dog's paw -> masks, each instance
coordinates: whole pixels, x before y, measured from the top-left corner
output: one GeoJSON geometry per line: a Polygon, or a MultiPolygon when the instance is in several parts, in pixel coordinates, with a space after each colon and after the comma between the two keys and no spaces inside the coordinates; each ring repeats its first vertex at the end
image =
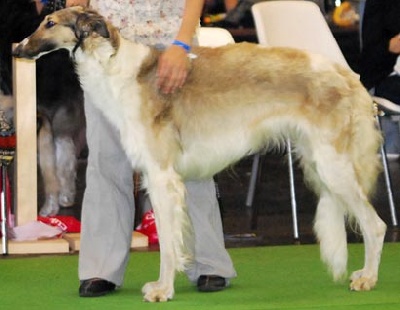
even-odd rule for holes
{"type": "Polygon", "coordinates": [[[372,290],[375,286],[377,282],[377,277],[364,275],[365,274],[364,270],[354,271],[350,278],[350,289],[353,291],[367,291],[372,290]]]}
{"type": "Polygon", "coordinates": [[[56,215],[58,213],[59,209],[58,200],[54,195],[51,195],[46,197],[46,201],[45,202],[41,208],[39,212],[39,215],[44,217],[56,215]]]}
{"type": "Polygon", "coordinates": [[[142,291],[142,292],[144,296],[144,300],[148,302],[164,302],[172,299],[174,294],[174,289],[172,288],[168,288],[164,285],[163,284],[162,286],[160,282],[148,282],[143,286],[142,291]]]}
{"type": "Polygon", "coordinates": [[[60,206],[65,207],[70,207],[74,205],[75,201],[75,193],[69,192],[61,192],[59,195],[59,197],[58,202],[60,206]]]}

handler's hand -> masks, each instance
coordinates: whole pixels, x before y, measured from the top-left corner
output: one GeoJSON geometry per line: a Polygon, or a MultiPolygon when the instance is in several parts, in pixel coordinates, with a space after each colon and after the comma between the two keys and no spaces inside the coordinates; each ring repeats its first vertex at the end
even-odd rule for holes
{"type": "Polygon", "coordinates": [[[89,0],[66,0],[66,7],[79,6],[81,6],[86,7],[88,4],[89,0]]]}
{"type": "Polygon", "coordinates": [[[189,66],[189,60],[186,52],[181,46],[172,45],[164,51],[160,57],[157,72],[158,80],[157,84],[163,93],[168,94],[172,93],[178,88],[182,87],[186,80],[188,74],[189,66]]]}
{"type": "Polygon", "coordinates": [[[396,54],[400,54],[400,34],[399,34],[395,36],[389,41],[389,51],[396,54]]]}

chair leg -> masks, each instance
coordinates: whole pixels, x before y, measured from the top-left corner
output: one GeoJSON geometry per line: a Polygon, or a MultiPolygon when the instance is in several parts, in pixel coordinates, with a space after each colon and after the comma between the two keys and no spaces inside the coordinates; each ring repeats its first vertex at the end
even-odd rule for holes
{"type": "Polygon", "coordinates": [[[1,222],[2,244],[2,254],[7,256],[8,252],[8,234],[7,229],[8,225],[7,220],[7,200],[6,202],[7,197],[6,192],[7,194],[6,185],[6,179],[7,169],[6,165],[2,164],[0,168],[1,170],[2,185],[1,194],[1,222]]]}
{"type": "MultiPolygon", "coordinates": [[[[290,188],[290,194],[292,211],[293,229],[294,239],[297,240],[299,239],[298,223],[297,210],[297,204],[295,194],[295,184],[294,179],[293,160],[291,142],[289,137],[286,142],[287,146],[288,158],[289,178],[290,188]]],[[[252,207],[253,203],[259,169],[260,154],[258,153],[254,155],[249,186],[246,201],[246,207],[252,207]]]]}
{"type": "MultiPolygon", "coordinates": [[[[388,196],[389,207],[390,209],[392,222],[393,226],[397,227],[397,219],[396,212],[393,195],[392,190],[391,182],[390,173],[388,165],[387,156],[384,144],[383,142],[380,147],[380,151],[383,167],[384,176],[385,180],[386,188],[388,196]]],[[[378,127],[381,132],[382,130],[381,123],[379,115],[377,115],[376,118],[378,127]]]]}
{"type": "Polygon", "coordinates": [[[256,186],[259,170],[260,154],[258,153],[254,155],[253,160],[251,173],[250,177],[249,186],[246,199],[246,207],[252,207],[254,199],[255,192],[256,186]]]}
{"type": "Polygon", "coordinates": [[[287,143],[288,164],[289,171],[290,193],[292,211],[293,229],[294,238],[295,240],[299,239],[298,223],[297,212],[297,205],[295,193],[294,173],[293,168],[293,160],[291,142],[289,138],[287,138],[286,145],[287,143]]]}
{"type": "Polygon", "coordinates": [[[215,188],[217,201],[219,206],[220,215],[222,220],[224,219],[224,206],[222,200],[222,198],[218,182],[218,177],[216,176],[214,176],[213,180],[215,188]]]}

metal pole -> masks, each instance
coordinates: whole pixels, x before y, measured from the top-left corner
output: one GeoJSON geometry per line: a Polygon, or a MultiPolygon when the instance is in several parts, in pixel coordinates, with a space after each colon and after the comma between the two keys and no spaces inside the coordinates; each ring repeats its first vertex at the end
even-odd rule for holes
{"type": "Polygon", "coordinates": [[[2,183],[1,198],[1,215],[2,221],[1,225],[2,239],[2,251],[3,255],[7,255],[8,253],[7,222],[7,211],[6,196],[6,181],[7,167],[3,164],[1,164],[2,183]]]}
{"type": "Polygon", "coordinates": [[[297,205],[295,191],[294,173],[293,168],[293,158],[291,142],[290,138],[287,138],[286,142],[287,144],[288,164],[289,172],[290,190],[290,194],[292,211],[293,229],[294,239],[297,240],[299,239],[298,223],[297,212],[297,205]]]}
{"type": "MultiPolygon", "coordinates": [[[[396,210],[393,195],[392,188],[391,183],[392,185],[390,174],[385,147],[383,142],[380,147],[380,151],[383,168],[384,177],[388,196],[388,200],[390,212],[391,214],[392,224],[395,228],[398,225],[397,220],[396,210]]],[[[379,129],[382,133],[382,129],[379,115],[376,115],[376,121],[379,129]]]]}

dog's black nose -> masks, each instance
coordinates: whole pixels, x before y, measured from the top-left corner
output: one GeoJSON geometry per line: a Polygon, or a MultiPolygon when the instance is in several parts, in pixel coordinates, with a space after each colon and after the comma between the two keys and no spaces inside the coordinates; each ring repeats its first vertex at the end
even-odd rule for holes
{"type": "Polygon", "coordinates": [[[35,59],[34,58],[38,55],[29,48],[28,47],[28,38],[26,38],[15,46],[15,47],[12,51],[12,56],[19,58],[35,59]]]}
{"type": "Polygon", "coordinates": [[[22,48],[21,44],[18,44],[12,51],[12,56],[17,57],[23,57],[21,56],[22,52],[22,48]]]}
{"type": "Polygon", "coordinates": [[[33,55],[31,55],[28,53],[26,48],[24,48],[25,46],[24,41],[23,41],[17,45],[12,51],[12,56],[19,58],[25,58],[32,59],[33,57],[33,55]]]}

